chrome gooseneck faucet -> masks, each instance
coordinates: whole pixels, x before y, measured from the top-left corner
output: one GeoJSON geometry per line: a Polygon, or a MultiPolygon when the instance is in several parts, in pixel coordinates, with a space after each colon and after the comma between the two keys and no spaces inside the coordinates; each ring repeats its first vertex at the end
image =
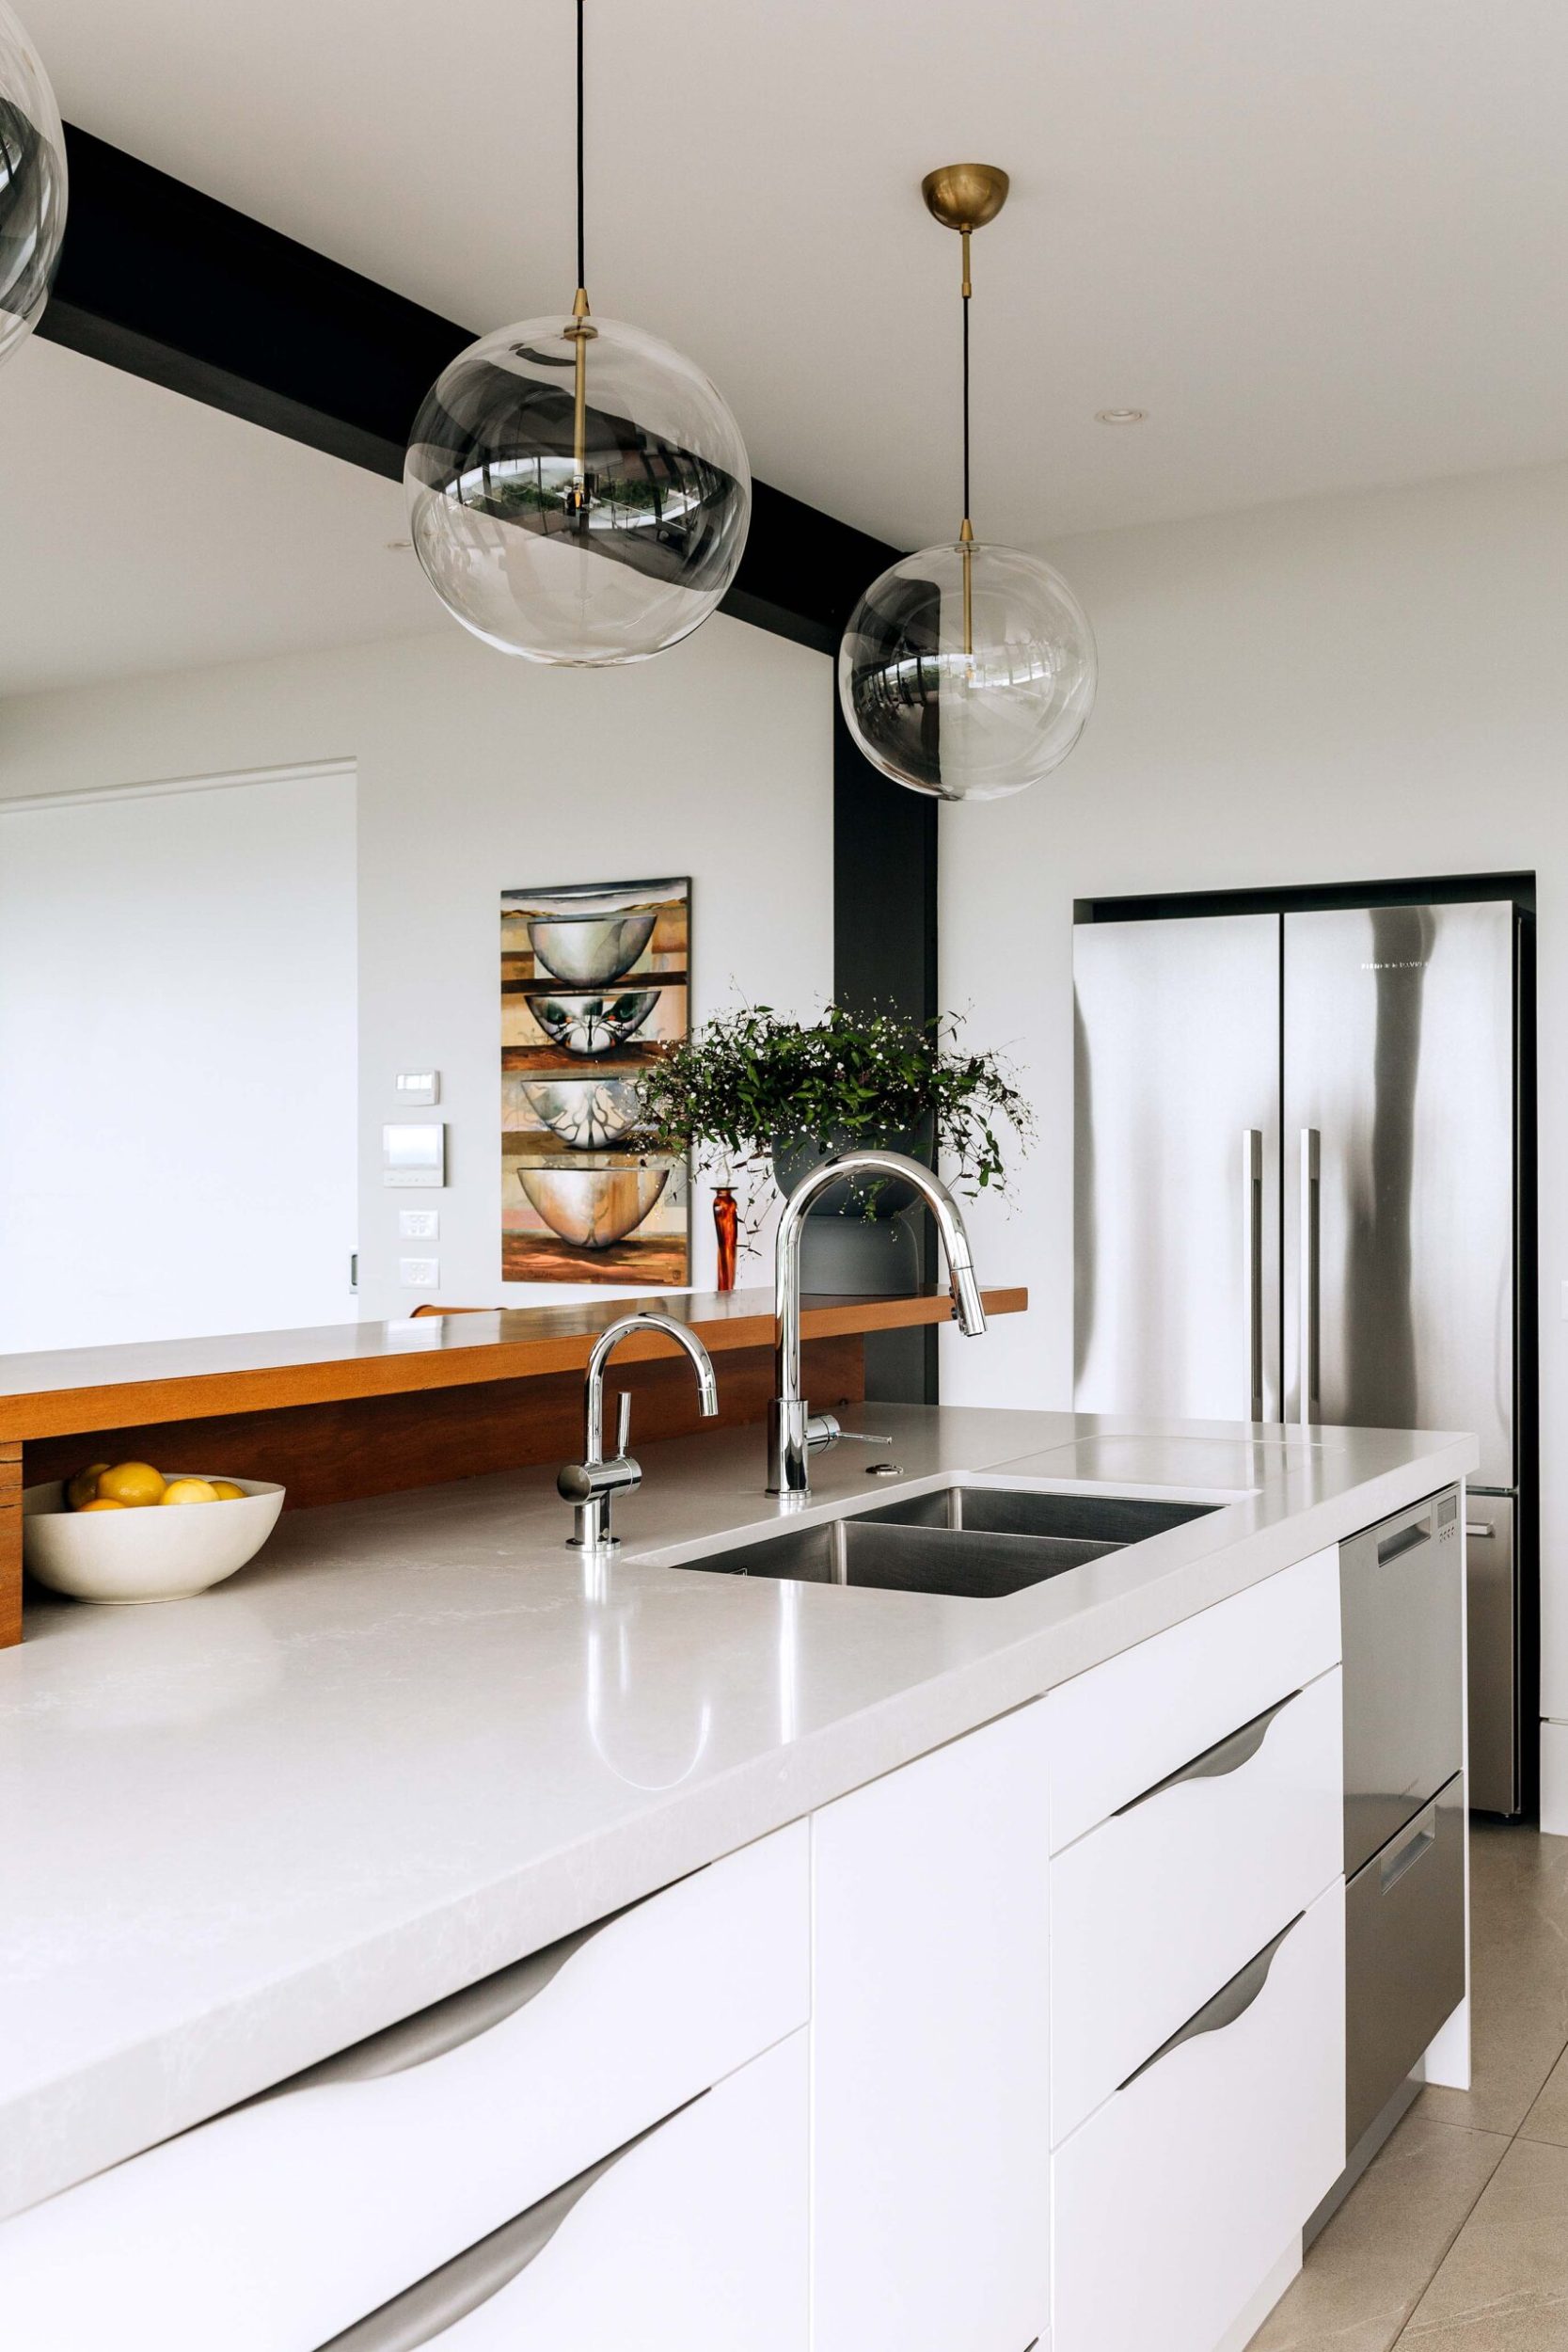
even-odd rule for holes
{"type": "Polygon", "coordinates": [[[956,1319],[966,1336],[978,1336],[986,1329],[986,1320],[962,1217],[950,1193],[927,1168],[909,1157],[886,1151],[866,1149],[845,1151],[823,1161],[798,1184],[784,1206],[777,1231],[775,1267],[775,1391],[768,1416],[768,1493],[804,1501],[810,1494],[809,1456],[847,1436],[832,1414],[813,1414],[801,1394],[800,1250],[805,1216],[815,1200],[831,1185],[847,1177],[894,1178],[911,1185],[932,1210],[946,1258],[956,1319]]]}
{"type": "Polygon", "coordinates": [[[557,1478],[558,1492],[575,1505],[575,1531],[567,1544],[588,1551],[607,1551],[618,1546],[611,1528],[611,1508],[615,1495],[635,1490],[641,1484],[641,1466],[627,1454],[631,1402],[629,1391],[620,1393],[616,1454],[606,1461],[603,1439],[604,1373],[612,1351],[627,1336],[657,1330],[673,1340],[689,1357],[696,1374],[702,1416],[710,1418],[718,1412],[717,1386],[711,1359],[703,1343],[690,1328],[673,1318],[650,1311],[621,1318],[602,1331],[591,1354],[586,1375],[584,1459],[562,1468],[557,1478]]]}

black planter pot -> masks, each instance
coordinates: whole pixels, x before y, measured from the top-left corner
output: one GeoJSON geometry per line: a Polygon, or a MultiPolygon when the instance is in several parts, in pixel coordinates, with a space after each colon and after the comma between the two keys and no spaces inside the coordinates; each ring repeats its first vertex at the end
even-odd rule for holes
{"type": "MultiPolygon", "coordinates": [[[[850,1295],[908,1295],[920,1285],[919,1236],[906,1215],[920,1198],[910,1184],[893,1182],[863,1185],[847,1180],[828,1187],[808,1211],[801,1238],[801,1278],[804,1290],[850,1295]]],[[[831,1153],[869,1140],[842,1135],[825,1147],[811,1136],[775,1144],[773,1158],[774,1179],[784,1198],[831,1153]]],[[[876,1137],[876,1147],[900,1152],[928,1167],[934,1162],[935,1114],[929,1114],[914,1129],[876,1137]]]]}

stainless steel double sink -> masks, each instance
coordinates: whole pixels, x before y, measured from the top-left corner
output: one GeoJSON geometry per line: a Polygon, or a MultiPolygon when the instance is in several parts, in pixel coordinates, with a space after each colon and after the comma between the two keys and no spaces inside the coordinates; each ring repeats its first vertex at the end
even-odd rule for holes
{"type": "Polygon", "coordinates": [[[680,1565],[722,1573],[974,1598],[1002,1597],[1149,1538],[1221,1506],[1142,1498],[956,1484],[931,1492],[902,1496],[880,1507],[784,1531],[680,1565]]]}

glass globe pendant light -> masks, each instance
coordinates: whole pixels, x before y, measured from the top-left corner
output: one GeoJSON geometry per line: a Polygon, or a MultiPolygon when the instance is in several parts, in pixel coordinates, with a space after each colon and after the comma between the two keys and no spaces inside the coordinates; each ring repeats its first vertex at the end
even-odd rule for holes
{"type": "Polygon", "coordinates": [[[1057,767],[1076,743],[1092,707],[1098,667],[1089,620],[1067,582],[1046,564],[1023,552],[975,541],[970,516],[970,366],[971,236],[1002,210],[1009,186],[1007,174],[991,166],[958,165],[927,175],[921,193],[936,220],[960,233],[962,246],[963,517],[957,542],[926,548],[892,565],[864,592],[850,617],[837,656],[840,701],[848,728],[867,759],[885,775],[913,790],[950,801],[990,800],[1021,791],[1057,767]]]}
{"type": "Polygon", "coordinates": [[[59,256],[67,207],[67,171],[61,120],[49,81],[30,40],[4,0],[0,0],[0,361],[24,342],[42,313],[59,256]]]}
{"type": "Polygon", "coordinates": [[[420,407],[404,474],[413,546],[437,596],[466,628],[493,646],[543,663],[598,665],[645,660],[686,638],[713,612],[736,573],[751,516],[751,477],[744,445],[731,411],[705,374],[671,347],[629,326],[592,316],[584,281],[583,0],[577,0],[577,293],[571,314],[535,318],[483,337],[448,366],[420,407]]]}

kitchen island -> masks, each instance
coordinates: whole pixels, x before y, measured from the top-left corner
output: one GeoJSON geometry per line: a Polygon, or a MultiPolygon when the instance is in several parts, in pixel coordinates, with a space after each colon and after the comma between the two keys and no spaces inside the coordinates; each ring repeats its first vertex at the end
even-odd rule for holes
{"type": "MultiPolygon", "coordinates": [[[[733,2284],[696,2333],[670,2282],[672,2322],[628,2343],[997,2351],[1121,2352],[1105,2280],[1147,2273],[1164,2300],[1162,2352],[1212,2352],[1282,2291],[1309,2213],[1343,2161],[1343,1886],[1339,1859],[1338,1542],[1465,1475],[1475,1449],[1463,1438],[868,1406],[857,1417],[894,1438],[898,1476],[871,1479],[859,1448],[821,1456],[805,1513],[766,1500],[754,1428],[650,1446],[643,1489],[618,1506],[624,1550],[596,1567],[564,1549],[569,1515],[540,1470],[294,1513],[253,1568],[200,1599],[135,1613],[41,1604],[1,1670],[0,1971],[25,2024],[0,2058],[0,2285],[119,2275],[115,2342],[125,2350],[436,2342],[368,2315],[500,2228],[495,2164],[520,2221],[575,2188],[525,2278],[561,2346],[605,2343],[616,2280],[592,2217],[642,2180],[668,2255],[701,2181],[739,2184],[728,2224],[686,2249],[693,2274],[733,2284]],[[961,1482],[1190,1505],[1161,1533],[994,1599],[710,1572],[726,1546],[961,1482]],[[409,2165],[397,2159],[399,2101],[433,2096],[475,2048],[492,2052],[482,2111],[493,2130],[501,2046],[538,2021],[540,2046],[479,2200],[464,2202],[462,2150],[484,2132],[409,2111],[409,2165]],[[474,1987],[482,2006],[522,1963],[539,1977],[462,2030],[334,2077],[335,2056],[474,1987]],[[1263,2203],[1196,2245],[1169,2183],[1217,2175],[1239,2155],[1263,2203]],[[1117,1986],[1092,1933],[1119,1884],[1122,1943],[1153,1918],[1160,1956],[1150,1980],[1117,1986]],[[365,2180],[330,2221],[352,2159],[311,2175],[328,2114],[352,2118],[365,2180]],[[172,2258],[146,2219],[214,2197],[172,2258]],[[238,2164],[240,2239],[225,2233],[223,2149],[267,2141],[238,2164]],[[1267,1716],[1243,1767],[1188,1769],[1267,1716]],[[194,2133],[189,2127],[325,2061],[329,2072],[194,2133]],[[405,2179],[425,2141],[444,2149],[436,2185],[405,2179]],[[602,2298],[575,2335],[572,2296],[602,2298]],[[1146,1876],[1126,1911],[1130,1857],[1146,1876]]],[[[28,2352],[82,2352],[89,2323],[56,2292],[28,2352]]],[[[494,2337],[459,2280],[451,2352],[494,2337]]]]}

